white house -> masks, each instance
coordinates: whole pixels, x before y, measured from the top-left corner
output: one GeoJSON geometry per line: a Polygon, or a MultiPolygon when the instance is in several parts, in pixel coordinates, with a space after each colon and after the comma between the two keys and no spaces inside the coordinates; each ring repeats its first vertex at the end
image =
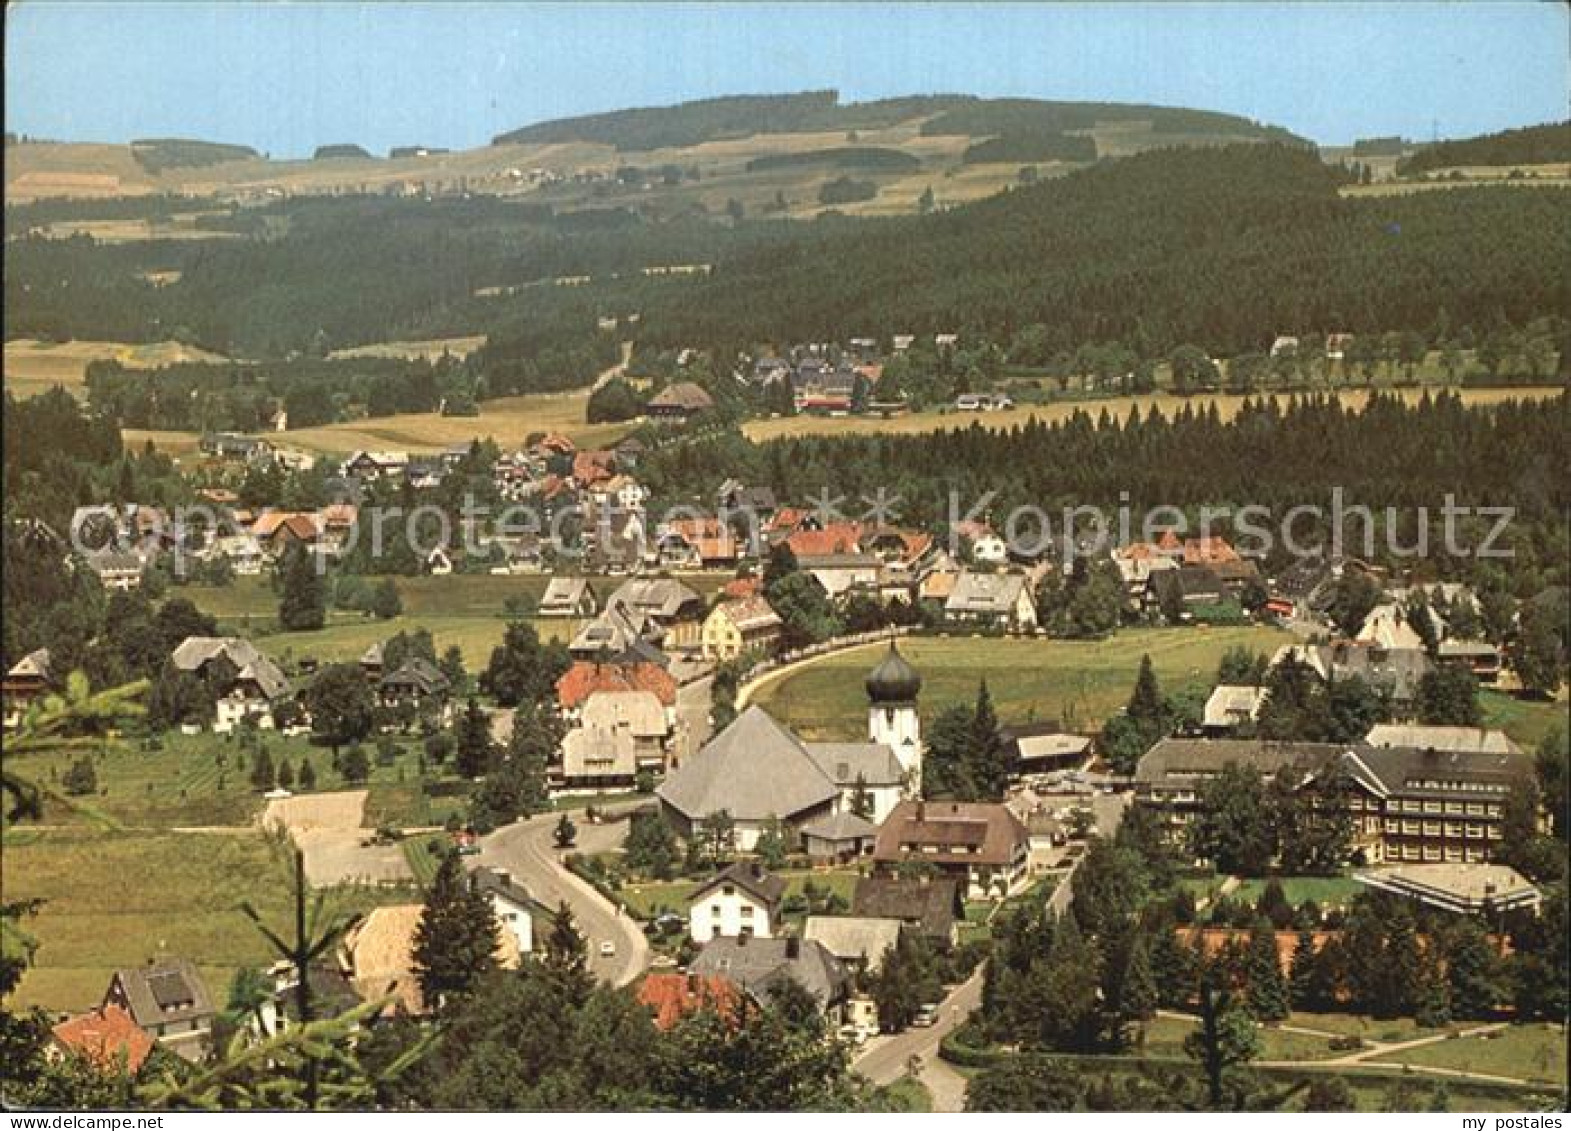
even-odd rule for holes
{"type": "Polygon", "coordinates": [[[693,893],[689,902],[689,932],[695,943],[703,944],[716,937],[735,937],[746,936],[769,938],[774,936],[781,902],[785,889],[785,881],[769,873],[755,861],[739,861],[720,872],[693,893]]]}
{"type": "Polygon", "coordinates": [[[473,881],[476,889],[489,898],[493,913],[501,927],[514,937],[519,954],[531,953],[533,949],[534,921],[545,909],[506,870],[483,866],[473,872],[473,881]]]}
{"type": "Polygon", "coordinates": [[[1037,625],[1037,612],[1028,579],[1022,575],[1001,573],[985,574],[967,570],[961,573],[945,603],[945,614],[951,621],[984,624],[1014,632],[1034,630],[1037,625]]]}

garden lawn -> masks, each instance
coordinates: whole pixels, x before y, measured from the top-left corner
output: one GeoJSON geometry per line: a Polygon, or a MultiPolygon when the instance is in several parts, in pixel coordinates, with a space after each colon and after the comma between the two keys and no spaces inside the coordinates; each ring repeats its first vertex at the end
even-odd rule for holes
{"type": "Polygon", "coordinates": [[[1357,1036],[1368,1042],[1386,1043],[1405,1041],[1436,1035],[1438,1030],[1421,1028],[1412,1018],[1377,1019],[1366,1015],[1343,1013],[1323,1013],[1293,1012],[1286,1023],[1293,1026],[1347,1036],[1357,1036]]]}
{"type": "MultiPolygon", "coordinates": [[[[1344,1054],[1330,1050],[1327,1038],[1293,1032],[1262,1025],[1258,1031],[1261,1048],[1260,1059],[1267,1061],[1313,1061],[1327,1059],[1344,1054]]],[[[1147,1027],[1144,1054],[1155,1057],[1187,1058],[1183,1045],[1184,1040],[1196,1027],[1196,1019],[1188,1017],[1181,1018],[1163,1015],[1153,1019],[1147,1027]]]]}
{"type": "Polygon", "coordinates": [[[1508,693],[1484,687],[1479,693],[1479,702],[1485,726],[1504,730],[1506,734],[1525,749],[1532,751],[1556,727],[1564,728],[1567,712],[1567,702],[1563,697],[1557,700],[1533,700],[1518,698],[1508,693]]]}
{"type": "MultiPolygon", "coordinates": [[[[922,713],[928,721],[950,704],[974,702],[979,682],[985,678],[1000,718],[1007,723],[1057,719],[1070,730],[1094,728],[1128,701],[1143,654],[1150,655],[1164,693],[1188,686],[1209,688],[1221,656],[1230,647],[1241,645],[1268,653],[1289,638],[1278,630],[1254,626],[1222,628],[1129,629],[1101,641],[994,638],[956,636],[908,638],[899,644],[902,652],[923,677],[922,713]]],[[[876,644],[833,654],[762,682],[750,698],[808,740],[850,739],[865,734],[867,704],[862,681],[884,645],[876,644]]]]}
{"type": "MultiPolygon", "coordinates": [[[[141,965],[159,954],[190,959],[203,971],[211,995],[222,1004],[233,970],[245,965],[265,966],[275,959],[264,939],[238,909],[249,900],[272,928],[287,935],[290,922],[289,861],[278,842],[255,830],[180,833],[11,828],[4,834],[4,871],[6,900],[45,899],[39,914],[22,922],[22,930],[37,943],[34,963],[14,996],[17,1007],[37,1005],[52,1011],[81,1011],[99,1003],[115,968],[141,965]]],[[[327,907],[345,912],[415,898],[410,888],[344,888],[329,893],[327,907]]]]}
{"type": "Polygon", "coordinates": [[[1552,1024],[1536,1023],[1511,1026],[1496,1033],[1446,1040],[1376,1058],[1378,1063],[1399,1063],[1444,1068],[1565,1085],[1567,1078],[1567,1040],[1563,1031],[1552,1024]]]}
{"type": "MultiPolygon", "coordinates": [[[[1349,903],[1363,888],[1349,876],[1327,876],[1323,877],[1284,877],[1279,880],[1289,903],[1296,906],[1306,900],[1312,900],[1322,908],[1349,903]]],[[[1227,897],[1232,902],[1256,903],[1270,879],[1253,878],[1244,880],[1227,897]]]]}

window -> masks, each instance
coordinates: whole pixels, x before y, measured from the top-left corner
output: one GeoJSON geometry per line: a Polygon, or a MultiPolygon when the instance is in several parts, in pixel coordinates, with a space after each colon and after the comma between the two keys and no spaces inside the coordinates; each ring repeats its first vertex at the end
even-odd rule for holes
{"type": "Polygon", "coordinates": [[[751,905],[743,905],[740,910],[740,915],[742,919],[752,919],[754,912],[754,907],[751,905]]]}

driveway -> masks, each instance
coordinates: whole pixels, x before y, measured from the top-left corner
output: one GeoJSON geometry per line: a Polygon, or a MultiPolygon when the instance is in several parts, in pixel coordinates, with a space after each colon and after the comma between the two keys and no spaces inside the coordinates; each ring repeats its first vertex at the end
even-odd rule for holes
{"type": "Polygon", "coordinates": [[[938,1050],[943,1037],[963,1023],[980,1004],[984,970],[980,965],[968,980],[955,988],[940,1004],[936,1024],[923,1028],[911,1028],[902,1033],[871,1038],[851,1067],[877,1085],[887,1085],[907,1074],[907,1065],[913,1055],[921,1058],[919,1078],[932,1095],[935,1111],[956,1112],[964,1109],[966,1079],[938,1058],[938,1050]]]}
{"type": "MultiPolygon", "coordinates": [[[[625,985],[638,978],[648,966],[650,948],[638,922],[609,902],[591,886],[564,867],[553,837],[560,814],[552,811],[499,829],[482,840],[480,856],[467,858],[472,866],[485,865],[506,869],[539,901],[553,910],[564,901],[569,905],[578,929],[588,943],[590,971],[600,979],[615,985],[625,985]],[[616,946],[614,956],[601,956],[600,945],[608,939],[616,946]]],[[[626,821],[592,826],[580,818],[576,821],[579,831],[575,851],[602,852],[619,847],[626,834],[626,821]]]]}

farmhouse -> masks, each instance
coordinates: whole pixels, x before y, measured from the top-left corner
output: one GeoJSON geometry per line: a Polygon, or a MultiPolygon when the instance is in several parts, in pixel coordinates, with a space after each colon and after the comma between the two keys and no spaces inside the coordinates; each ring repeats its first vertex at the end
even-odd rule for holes
{"type": "Polygon", "coordinates": [[[967,570],[960,574],[944,605],[946,617],[955,622],[977,624],[1013,632],[1029,631],[1037,626],[1036,608],[1027,577],[1010,573],[986,574],[967,570]]]}
{"type": "Polygon", "coordinates": [[[762,595],[720,602],[702,624],[701,652],[705,661],[724,662],[749,652],[767,653],[773,649],[781,635],[782,621],[762,595]]]}
{"type": "Polygon", "coordinates": [[[705,602],[695,591],[678,581],[670,578],[635,578],[624,582],[607,601],[607,607],[619,606],[633,613],[642,614],[666,630],[668,646],[680,648],[692,648],[698,646],[701,626],[705,613],[705,602]]]}
{"type": "Polygon", "coordinates": [[[808,991],[827,1015],[836,1016],[850,988],[850,976],[841,963],[820,943],[795,937],[767,938],[740,935],[713,937],[689,965],[690,972],[700,976],[721,976],[734,982],[756,1001],[767,1004],[787,979],[799,984],[808,991]]]}
{"type": "Polygon", "coordinates": [[[876,974],[882,966],[886,954],[896,946],[904,926],[900,919],[847,916],[815,916],[807,917],[803,929],[803,939],[819,942],[846,967],[876,974]]]}
{"type": "Polygon", "coordinates": [[[976,898],[1011,893],[1025,880],[1029,853],[1029,835],[1024,825],[1006,805],[987,803],[908,800],[901,802],[881,826],[872,859],[885,870],[897,870],[903,865],[920,861],[961,882],[969,895],[976,898]]]}
{"type": "Polygon", "coordinates": [[[678,382],[669,386],[650,399],[646,406],[646,412],[652,419],[685,421],[710,410],[714,407],[713,399],[703,388],[691,382],[678,382]]]}
{"type": "Polygon", "coordinates": [[[903,877],[889,873],[858,878],[852,897],[852,916],[897,920],[942,949],[947,949],[956,942],[958,923],[963,919],[962,884],[954,878],[929,875],[903,877]]]}
{"type": "Polygon", "coordinates": [[[639,770],[664,771],[672,728],[671,714],[653,692],[641,691],[596,691],[588,696],[578,714],[578,725],[565,733],[562,745],[561,785],[568,789],[596,789],[630,787],[634,784],[639,770]]]}
{"type": "Polygon", "coordinates": [[[774,937],[786,885],[784,880],[771,874],[755,861],[739,861],[718,873],[691,894],[688,907],[689,933],[695,942],[702,944],[715,937],[749,935],[765,938],[774,937]]]}
{"type": "Polygon", "coordinates": [[[290,685],[276,664],[246,639],[238,637],[193,637],[184,639],[170,658],[176,670],[200,676],[217,695],[214,733],[228,733],[248,718],[264,729],[272,727],[272,711],[287,695],[290,685]]]}
{"type": "Polygon", "coordinates": [[[598,601],[589,580],[581,577],[552,577],[538,605],[538,616],[554,618],[581,618],[594,616],[598,609],[598,601]]]}
{"type": "Polygon", "coordinates": [[[172,1051],[188,1060],[199,1060],[207,1053],[207,1039],[217,1012],[204,982],[194,964],[184,958],[151,963],[142,967],[124,968],[114,971],[100,1010],[116,1007],[125,1011],[134,1023],[172,1051]]]}
{"type": "Polygon", "coordinates": [[[24,656],[7,671],[3,684],[3,711],[5,729],[17,728],[31,706],[51,690],[52,676],[50,652],[48,648],[39,648],[24,656]]]}
{"type": "Polygon", "coordinates": [[[666,634],[664,629],[645,614],[626,606],[610,604],[601,615],[582,628],[569,644],[569,652],[574,659],[607,663],[626,663],[649,662],[665,667],[669,666],[669,658],[657,647],[666,634]]]}

